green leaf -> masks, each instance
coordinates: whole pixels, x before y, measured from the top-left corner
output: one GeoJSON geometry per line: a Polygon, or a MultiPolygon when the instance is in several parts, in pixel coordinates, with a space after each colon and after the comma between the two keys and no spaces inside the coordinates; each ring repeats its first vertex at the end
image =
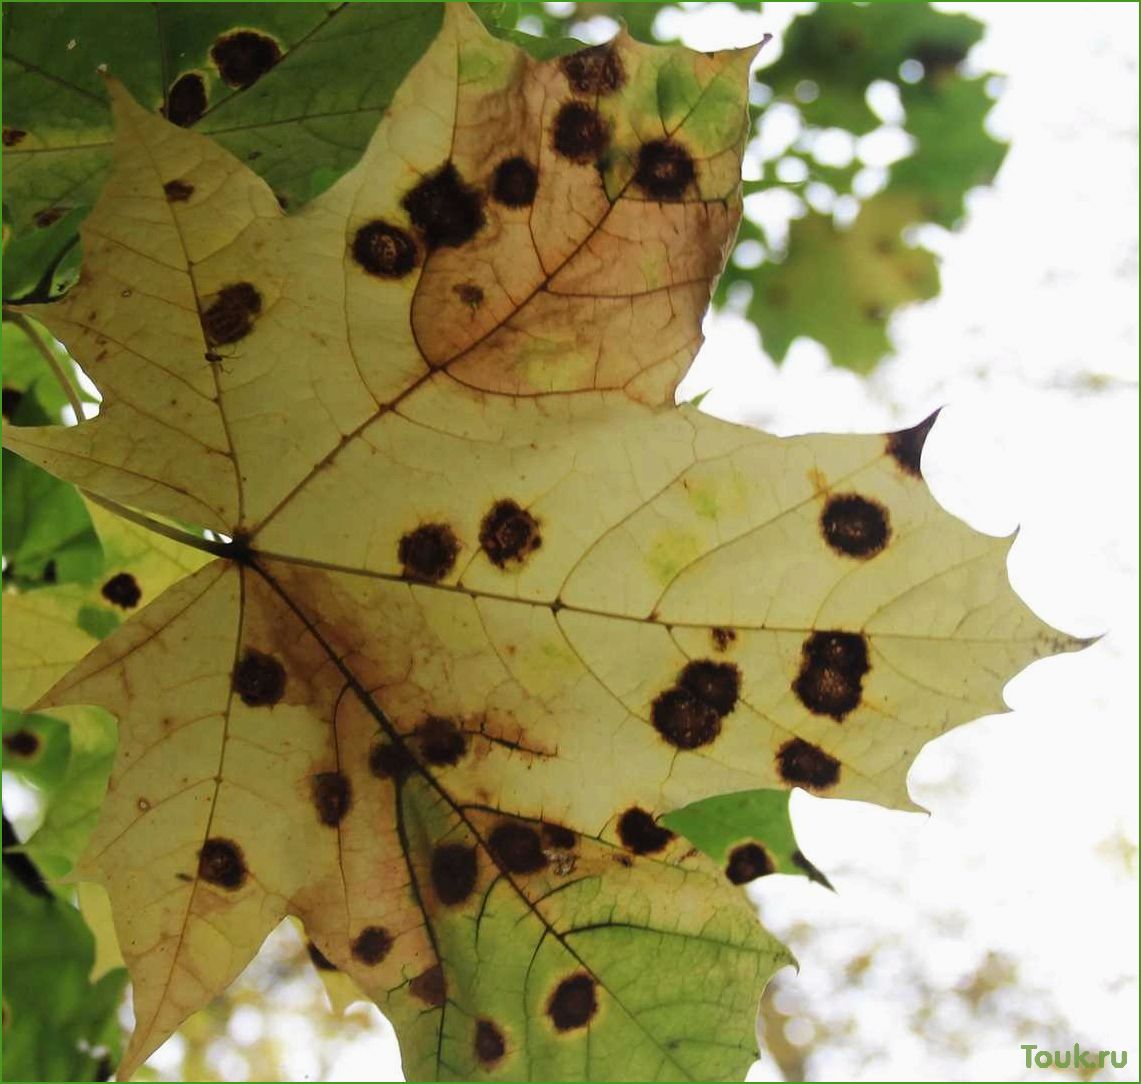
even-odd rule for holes
{"type": "Polygon", "coordinates": [[[917,217],[913,201],[896,194],[881,194],[863,205],[853,225],[843,230],[829,216],[813,213],[792,223],[784,261],[764,264],[750,277],[755,289],[746,313],[760,329],[765,349],[778,363],[798,336],[815,338],[829,351],[833,364],[866,374],[892,347],[887,331],[888,318],[899,305],[934,297],[940,284],[934,255],[925,250],[906,245],[901,231],[917,217]]]}
{"type": "Polygon", "coordinates": [[[128,977],[125,970],[116,968],[92,984],[89,978],[94,960],[94,941],[77,910],[61,898],[32,894],[10,874],[6,863],[3,881],[4,936],[3,941],[4,1009],[3,1075],[5,1080],[70,1081],[104,1079],[117,1059],[121,1043],[116,1013],[128,977]]]}
{"type": "Polygon", "coordinates": [[[711,797],[666,814],[660,819],[663,824],[686,838],[725,869],[729,879],[735,883],[743,883],[771,873],[802,875],[827,887],[831,887],[827,879],[802,853],[796,840],[789,812],[790,792],[782,790],[754,790],[711,797]]]}
{"type": "Polygon", "coordinates": [[[52,792],[59,786],[66,773],[71,750],[68,726],[61,720],[46,715],[29,714],[3,709],[3,769],[19,776],[45,792],[52,792]]]}

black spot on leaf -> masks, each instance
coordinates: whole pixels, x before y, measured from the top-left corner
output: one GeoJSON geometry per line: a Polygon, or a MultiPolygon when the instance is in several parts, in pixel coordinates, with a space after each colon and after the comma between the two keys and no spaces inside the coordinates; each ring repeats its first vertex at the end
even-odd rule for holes
{"type": "Polygon", "coordinates": [[[536,168],[523,156],[512,156],[500,162],[495,171],[491,188],[492,197],[500,204],[513,208],[529,206],[533,203],[537,192],[538,176],[536,168]]]}
{"type": "Polygon", "coordinates": [[[683,688],[674,687],[660,694],[653,703],[651,711],[652,724],[666,740],[681,749],[691,750],[710,743],[716,739],[721,729],[721,716],[711,707],[683,688]]]}
{"type": "Polygon", "coordinates": [[[737,635],[734,629],[726,627],[715,627],[711,629],[711,636],[715,649],[720,652],[726,651],[731,644],[736,641],[737,635]]]}
{"type": "Polygon", "coordinates": [[[477,1059],[485,1066],[492,1066],[502,1058],[506,1050],[504,1037],[500,1029],[492,1022],[486,1019],[480,1019],[476,1025],[474,1037],[474,1048],[477,1059]]]}
{"type": "Polygon", "coordinates": [[[490,835],[488,843],[492,856],[501,867],[510,873],[530,873],[539,871],[547,865],[547,859],[543,852],[540,835],[533,827],[515,822],[507,821],[496,826],[490,835]]]}
{"type": "Polygon", "coordinates": [[[465,183],[452,163],[448,162],[438,170],[422,179],[402,200],[402,204],[416,227],[423,232],[428,248],[457,247],[473,238],[485,222],[481,197],[478,191],[465,183]]]}
{"type": "Polygon", "coordinates": [[[734,711],[739,694],[740,684],[740,671],[735,664],[702,660],[690,662],[683,670],[677,683],[692,693],[700,700],[710,706],[722,717],[734,711]]]}
{"type": "Polygon", "coordinates": [[[5,751],[19,758],[29,759],[35,756],[40,748],[40,737],[32,731],[21,729],[4,736],[2,740],[5,751]]]}
{"type": "Polygon", "coordinates": [[[383,741],[376,741],[370,750],[369,759],[369,767],[372,774],[378,778],[401,781],[415,768],[415,761],[404,745],[383,741]]]}
{"type": "Polygon", "coordinates": [[[642,855],[656,853],[664,849],[675,836],[673,832],[656,823],[651,814],[639,807],[631,807],[622,814],[618,824],[618,834],[623,846],[637,854],[642,855]]]}
{"type": "Polygon", "coordinates": [[[563,104],[555,118],[553,142],[555,151],[563,157],[580,164],[595,162],[609,146],[609,131],[605,121],[596,110],[580,102],[573,101],[563,104]]]}
{"type": "Polygon", "coordinates": [[[201,316],[201,321],[207,341],[215,346],[236,342],[248,335],[252,329],[254,320],[263,307],[260,292],[249,282],[240,282],[224,286],[201,316]]]}
{"type": "Polygon", "coordinates": [[[239,889],[245,881],[247,872],[241,848],[232,841],[220,838],[208,839],[199,852],[198,873],[199,878],[209,883],[231,891],[239,889]]]}
{"type": "Polygon", "coordinates": [[[16,146],[24,140],[28,134],[27,131],[16,128],[12,128],[5,126],[2,130],[2,145],[5,147],[12,147],[16,146]]]}
{"type": "Polygon", "coordinates": [[[445,524],[434,523],[423,525],[405,534],[399,542],[398,557],[403,567],[403,575],[407,578],[432,583],[441,581],[453,568],[461,545],[451,528],[445,524]]]}
{"type": "Polygon", "coordinates": [[[190,72],[182,75],[169,87],[163,112],[170,122],[181,127],[190,127],[205,113],[207,106],[206,84],[202,75],[196,72],[190,72]]]}
{"type": "Polygon", "coordinates": [[[465,735],[452,719],[436,716],[430,716],[417,728],[416,735],[421,754],[428,763],[439,766],[456,764],[466,751],[467,743],[465,735]]]}
{"type": "Polygon", "coordinates": [[[53,224],[63,217],[67,212],[68,208],[57,206],[51,206],[36,213],[33,217],[33,222],[36,227],[41,228],[45,228],[53,224]]]}
{"type": "Polygon", "coordinates": [[[132,609],[137,606],[141,598],[141,590],[134,576],[126,572],[122,572],[113,576],[104,583],[101,588],[101,596],[112,604],[124,609],[132,609]]]}
{"type": "Polygon", "coordinates": [[[164,193],[168,202],[174,203],[188,201],[194,191],[194,186],[188,182],[179,179],[175,179],[164,184],[164,193]]]}
{"type": "Polygon", "coordinates": [[[635,184],[652,198],[665,201],[681,199],[696,176],[692,157],[682,145],[672,140],[662,139],[648,142],[640,146],[634,177],[635,184]]]}
{"type": "Polygon", "coordinates": [[[915,477],[921,477],[921,457],[928,435],[940,412],[935,410],[930,416],[911,428],[888,434],[886,438],[886,451],[904,472],[915,477]]]}
{"type": "Polygon", "coordinates": [[[771,858],[763,846],[755,842],[750,842],[735,847],[730,853],[726,868],[726,876],[734,884],[740,885],[774,872],[775,866],[771,858]]]}
{"type": "Polygon", "coordinates": [[[308,954],[315,968],[319,970],[334,972],[338,970],[336,966],[330,962],[311,940],[307,945],[308,954]]]}
{"type": "Polygon", "coordinates": [[[342,772],[326,772],[314,775],[311,780],[311,790],[312,800],[320,822],[328,827],[337,827],[350,809],[352,798],[350,781],[342,772]]]}
{"type": "Polygon", "coordinates": [[[277,43],[271,38],[255,31],[243,30],[220,36],[211,47],[210,55],[224,82],[230,87],[244,89],[251,86],[281,59],[281,51],[277,43]]]}
{"type": "Polygon", "coordinates": [[[449,906],[461,903],[469,897],[474,889],[477,877],[477,858],[475,848],[459,844],[442,844],[435,849],[431,863],[431,880],[437,896],[441,903],[449,906]]]}
{"type": "Polygon", "coordinates": [[[818,790],[828,789],[836,784],[840,776],[841,763],[816,746],[799,738],[794,738],[782,745],[777,755],[777,765],[780,776],[787,783],[818,790]]]}
{"type": "Polygon", "coordinates": [[[359,228],[354,237],[351,248],[352,258],[369,273],[386,278],[400,278],[411,272],[419,263],[419,252],[415,241],[407,231],[382,220],[374,220],[359,228]]]}
{"type": "Polygon", "coordinates": [[[46,584],[53,584],[58,582],[58,571],[56,562],[53,558],[45,564],[42,575],[42,581],[46,584]]]}
{"type": "Polygon", "coordinates": [[[232,680],[234,690],[246,705],[252,707],[271,706],[279,702],[285,692],[286,674],[284,667],[275,657],[248,647],[234,669],[232,680]]]}
{"type": "Polygon", "coordinates": [[[351,947],[351,952],[354,958],[365,965],[374,966],[382,961],[389,953],[393,944],[393,939],[385,928],[377,926],[366,926],[353,941],[351,947]]]}
{"type": "Polygon", "coordinates": [[[433,1007],[438,1007],[444,1004],[446,996],[446,980],[441,966],[437,964],[427,969],[412,979],[409,984],[409,993],[422,1002],[433,1007]]]}
{"type": "Polygon", "coordinates": [[[620,88],[625,82],[625,74],[621,60],[616,50],[608,44],[587,48],[566,56],[560,60],[560,66],[572,89],[577,93],[587,95],[607,95],[620,88]]]}
{"type": "Polygon", "coordinates": [[[551,823],[543,823],[541,827],[544,844],[551,849],[562,850],[573,850],[576,844],[576,837],[574,832],[563,826],[551,823]]]}
{"type": "Polygon", "coordinates": [[[588,975],[580,972],[563,980],[551,995],[547,1007],[547,1012],[558,1031],[573,1030],[587,1025],[596,1012],[598,1007],[595,981],[588,975]]]}
{"type": "Polygon", "coordinates": [[[804,706],[815,714],[830,716],[839,722],[860,704],[862,693],[862,679],[870,668],[866,641],[861,634],[836,631],[811,633],[802,647],[801,669],[791,687],[804,706]]]}
{"type": "Polygon", "coordinates": [[[539,523],[530,512],[522,508],[513,500],[506,499],[497,501],[483,519],[480,530],[480,544],[493,564],[502,569],[510,563],[522,563],[529,554],[541,546],[542,540],[539,530],[539,523]]]}
{"type": "Polygon", "coordinates": [[[14,415],[22,402],[24,393],[18,389],[10,387],[4,387],[2,390],[2,415],[5,420],[10,420],[14,415]]]}
{"type": "Polygon", "coordinates": [[[839,554],[866,559],[874,556],[883,550],[889,539],[891,532],[887,510],[880,504],[855,494],[833,496],[825,506],[821,515],[821,530],[828,545],[839,554]]]}
{"type": "Polygon", "coordinates": [[[470,308],[474,310],[482,305],[484,298],[484,293],[481,287],[472,283],[464,283],[453,286],[453,291],[461,301],[470,308]]]}

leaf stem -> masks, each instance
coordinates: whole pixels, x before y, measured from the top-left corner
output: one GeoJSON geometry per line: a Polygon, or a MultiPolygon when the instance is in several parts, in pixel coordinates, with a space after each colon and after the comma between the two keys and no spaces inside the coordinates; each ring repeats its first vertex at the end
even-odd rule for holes
{"type": "Polygon", "coordinates": [[[111,499],[86,490],[81,490],[84,497],[117,515],[149,530],[184,545],[221,557],[231,558],[235,556],[236,548],[233,543],[210,540],[152,518],[142,513],[129,508],[111,499]]]}
{"type": "Polygon", "coordinates": [[[23,331],[43,358],[60,384],[69,404],[75,413],[78,421],[84,420],[84,408],[73,381],[69,379],[56,356],[42,339],[24,314],[8,310],[12,322],[23,331]]]}

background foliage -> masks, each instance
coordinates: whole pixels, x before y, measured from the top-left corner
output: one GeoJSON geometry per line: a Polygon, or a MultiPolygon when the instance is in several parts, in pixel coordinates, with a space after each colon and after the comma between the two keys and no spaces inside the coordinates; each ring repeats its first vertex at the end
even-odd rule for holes
{"type": "MultiPolygon", "coordinates": [[[[759,329],[766,351],[779,362],[801,334],[824,344],[836,365],[867,373],[892,349],[887,326],[897,307],[934,296],[940,289],[935,257],[914,237],[918,226],[960,227],[966,191],[993,178],[1006,151],[983,127],[993,99],[991,76],[963,74],[963,60],[982,32],[977,20],[935,12],[930,6],[826,4],[794,20],[773,63],[764,54],[751,98],[756,133],[746,169],[747,216],[715,303],[746,315],[759,329]],[[786,231],[768,225],[760,209],[782,199],[792,220],[786,231]],[[910,150],[886,163],[876,140],[887,131],[910,150]]],[[[82,262],[76,231],[99,191],[109,156],[109,115],[96,68],[105,63],[143,101],[216,138],[270,181],[284,207],[299,207],[351,166],[394,90],[439,27],[438,5],[233,4],[62,4],[6,7],[4,27],[4,302],[56,298],[75,282],[82,262]],[[246,24],[266,29],[283,43],[283,53],[256,83],[212,61],[208,48],[222,30],[246,24]]],[[[98,808],[114,746],[114,726],[94,713],[62,719],[4,713],[4,767],[40,793],[40,826],[21,843],[5,823],[5,1077],[97,1080],[117,1054],[116,1014],[125,973],[96,964],[96,942],[58,878],[67,873],[98,808]],[[22,951],[50,944],[51,959],[22,951]]],[[[4,578],[6,594],[71,591],[83,633],[97,639],[114,629],[120,615],[94,591],[110,561],[86,506],[73,488],[4,453],[4,578]]],[[[573,47],[565,38],[592,33],[590,20],[618,16],[643,41],[668,38],[668,4],[476,4],[487,24],[543,55],[573,47]]],[[[70,419],[58,374],[71,372],[71,362],[50,337],[4,313],[4,420],[17,425],[70,419]]]]}

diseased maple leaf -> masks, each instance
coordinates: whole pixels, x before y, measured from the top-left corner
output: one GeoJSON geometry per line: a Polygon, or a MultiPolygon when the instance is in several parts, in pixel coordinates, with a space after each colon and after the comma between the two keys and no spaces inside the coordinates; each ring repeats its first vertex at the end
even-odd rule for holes
{"type": "MultiPolygon", "coordinates": [[[[908,808],[905,773],[923,741],[1001,705],[1003,680],[1038,656],[1077,645],[1039,623],[1006,585],[1006,541],[978,535],[937,507],[919,473],[928,422],[896,435],[775,438],[673,406],[673,390],[700,342],[700,320],[737,223],[749,50],[704,55],[618,40],[541,64],[488,35],[463,5],[449,5],[441,34],[406,80],[358,165],[297,215],[285,216],[267,186],[209,139],[168,125],[113,86],[116,138],[112,175],[84,228],[85,272],[67,299],[35,310],[104,391],[100,416],[73,428],[7,431],[9,445],[58,475],[124,504],[226,534],[217,556],[123,623],[37,704],[94,703],[118,715],[121,740],[102,819],[79,871],[107,885],[134,991],[137,1024],[121,1076],[233,979],[285,914],[300,916],[320,957],[348,974],[394,1021],[408,1077],[722,1079],[741,1075],[755,1055],[754,1014],[762,984],[790,959],[732,885],[765,868],[760,846],[718,868],[659,820],[668,811],[724,792],[793,786],[908,808]]],[[[739,831],[719,810],[716,848],[739,831]]]]}

